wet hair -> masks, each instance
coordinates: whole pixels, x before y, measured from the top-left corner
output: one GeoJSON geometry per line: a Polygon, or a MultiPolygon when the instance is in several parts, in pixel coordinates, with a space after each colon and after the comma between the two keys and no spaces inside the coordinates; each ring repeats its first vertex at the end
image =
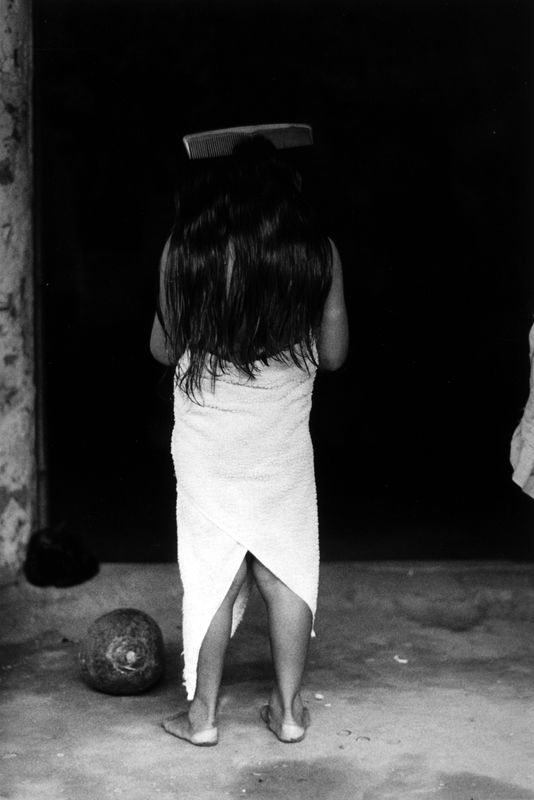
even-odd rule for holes
{"type": "Polygon", "coordinates": [[[201,382],[207,368],[213,379],[233,365],[252,379],[259,368],[272,360],[294,362],[299,368],[310,370],[308,360],[317,365],[314,347],[322,312],[332,278],[332,252],[329,240],[321,231],[302,190],[299,173],[280,158],[272,145],[258,136],[237,146],[232,156],[194,161],[188,164],[176,196],[177,211],[164,272],[164,307],[160,314],[171,364],[177,365],[176,382],[192,398],[201,390],[201,382]],[[177,363],[187,350],[189,357],[184,365],[177,363]]]}

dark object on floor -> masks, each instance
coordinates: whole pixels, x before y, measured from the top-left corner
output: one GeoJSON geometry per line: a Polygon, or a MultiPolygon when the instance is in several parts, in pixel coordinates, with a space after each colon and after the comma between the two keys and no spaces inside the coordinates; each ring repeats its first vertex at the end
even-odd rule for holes
{"type": "Polygon", "coordinates": [[[156,622],[144,612],[130,608],[115,610],[103,615],[93,622],[80,646],[79,659],[82,678],[91,687],[105,693],[117,695],[136,694],[151,688],[162,676],[164,671],[164,645],[161,630],[156,622]]]}
{"type": "Polygon", "coordinates": [[[31,536],[28,546],[24,569],[25,576],[30,583],[37,586],[53,586],[61,588],[76,585],[88,580],[96,575],[99,570],[98,561],[75,535],[67,531],[63,525],[56,528],[46,528],[36,532],[31,536]]]}

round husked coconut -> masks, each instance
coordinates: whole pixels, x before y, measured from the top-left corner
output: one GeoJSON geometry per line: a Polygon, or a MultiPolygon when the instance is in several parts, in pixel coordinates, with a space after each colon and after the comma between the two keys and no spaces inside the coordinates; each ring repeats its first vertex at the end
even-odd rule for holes
{"type": "Polygon", "coordinates": [[[79,657],[82,678],[90,686],[96,690],[110,694],[123,695],[140,693],[152,687],[162,677],[164,670],[164,645],[161,630],[152,617],[140,610],[129,608],[120,608],[105,614],[92,623],[80,646],[79,657]]]}

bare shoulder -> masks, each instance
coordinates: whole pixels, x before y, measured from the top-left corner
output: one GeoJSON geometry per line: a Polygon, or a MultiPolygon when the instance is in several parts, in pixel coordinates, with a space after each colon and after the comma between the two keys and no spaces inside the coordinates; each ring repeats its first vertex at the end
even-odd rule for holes
{"type": "Polygon", "coordinates": [[[324,314],[329,315],[340,313],[345,310],[345,304],[343,278],[343,272],[341,259],[337,248],[332,239],[329,239],[332,252],[332,284],[325,305],[324,314]]]}
{"type": "MultiPolygon", "coordinates": [[[[171,364],[167,350],[166,337],[158,312],[154,317],[150,340],[150,350],[154,358],[163,364],[171,364]]],[[[161,319],[165,321],[166,314],[165,299],[165,273],[170,247],[170,236],[165,243],[160,259],[159,268],[159,310],[161,315],[161,319]]]]}
{"type": "Polygon", "coordinates": [[[336,269],[341,269],[341,259],[336,245],[334,241],[329,237],[328,238],[332,252],[333,266],[336,269]]]}
{"type": "Polygon", "coordinates": [[[318,341],[319,365],[321,369],[333,371],[340,368],[347,357],[349,340],[349,333],[348,320],[344,293],[342,264],[338,250],[333,240],[329,239],[332,252],[332,283],[324,306],[318,341]]]}

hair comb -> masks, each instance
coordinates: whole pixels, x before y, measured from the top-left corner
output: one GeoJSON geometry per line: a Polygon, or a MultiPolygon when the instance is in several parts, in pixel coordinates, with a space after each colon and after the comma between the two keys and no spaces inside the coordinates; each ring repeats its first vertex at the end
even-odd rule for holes
{"type": "Polygon", "coordinates": [[[266,125],[245,126],[214,130],[186,135],[182,138],[190,159],[197,159],[226,156],[231,155],[235,146],[240,142],[255,135],[262,136],[268,140],[278,149],[308,146],[313,144],[313,138],[311,126],[304,124],[270,124],[266,125]]]}

